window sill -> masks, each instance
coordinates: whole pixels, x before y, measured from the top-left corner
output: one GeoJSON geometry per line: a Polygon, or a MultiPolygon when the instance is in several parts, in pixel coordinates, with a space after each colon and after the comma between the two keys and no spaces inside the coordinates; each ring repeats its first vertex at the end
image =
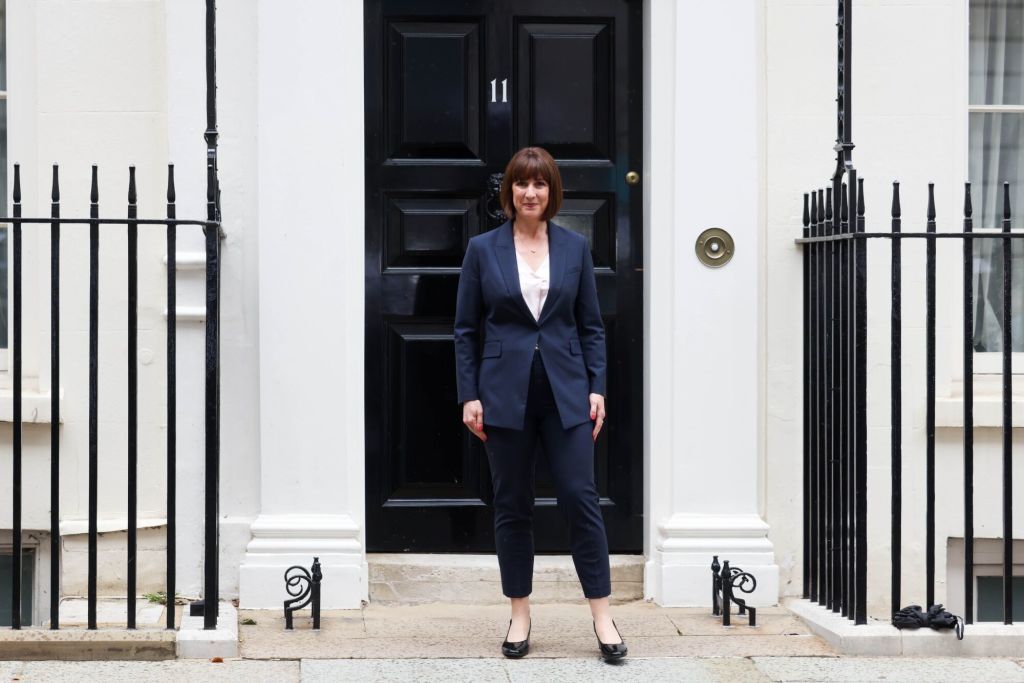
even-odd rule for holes
{"type": "MultiPolygon", "coordinates": [[[[22,391],[22,424],[51,424],[51,397],[49,393],[44,394],[26,391],[22,391]]],[[[0,388],[0,423],[13,423],[13,408],[14,402],[13,391],[9,388],[0,388]]],[[[59,410],[63,416],[63,391],[59,399],[59,410]]]]}
{"type": "MultiPolygon", "coordinates": [[[[974,398],[973,423],[975,429],[984,428],[1003,428],[1003,405],[1001,396],[985,395],[980,396],[976,394],[974,398]]],[[[937,428],[964,428],[964,401],[962,396],[955,396],[936,399],[935,420],[937,428]]],[[[1013,428],[1024,428],[1024,395],[1012,395],[1011,408],[1012,418],[1011,423],[1013,428]]]]}

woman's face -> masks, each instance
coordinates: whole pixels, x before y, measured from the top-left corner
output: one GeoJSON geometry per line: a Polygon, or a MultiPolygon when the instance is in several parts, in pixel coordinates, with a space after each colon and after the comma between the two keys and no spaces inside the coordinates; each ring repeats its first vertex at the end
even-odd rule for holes
{"type": "Polygon", "coordinates": [[[540,220],[548,207],[549,184],[541,178],[537,177],[532,179],[521,179],[512,183],[512,194],[513,204],[517,217],[540,220]]]}

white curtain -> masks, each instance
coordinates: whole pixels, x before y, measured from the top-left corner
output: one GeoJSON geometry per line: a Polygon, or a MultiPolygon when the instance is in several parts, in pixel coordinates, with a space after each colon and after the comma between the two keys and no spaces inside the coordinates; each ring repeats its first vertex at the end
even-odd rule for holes
{"type": "MultiPolygon", "coordinates": [[[[1003,182],[1010,182],[1012,218],[1011,227],[1019,231],[1024,225],[1024,113],[970,112],[970,143],[969,174],[972,185],[975,228],[1000,228],[1003,214],[1003,182]]],[[[970,104],[975,105],[1024,105],[1024,0],[971,0],[970,19],[970,104]]],[[[994,352],[1002,350],[1003,280],[1003,241],[987,239],[974,242],[975,290],[975,351],[994,352]]],[[[1013,239],[1011,277],[1011,347],[1015,352],[1024,350],[1024,245],[1013,239]]]]}

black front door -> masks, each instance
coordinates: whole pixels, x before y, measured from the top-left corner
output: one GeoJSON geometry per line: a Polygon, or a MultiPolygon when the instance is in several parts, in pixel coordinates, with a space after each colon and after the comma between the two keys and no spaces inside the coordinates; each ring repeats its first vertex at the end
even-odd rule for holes
{"type": "MultiPolygon", "coordinates": [[[[380,552],[493,552],[490,474],[482,447],[464,428],[456,398],[452,327],[459,270],[468,238],[502,223],[495,186],[512,152],[525,145],[540,145],[556,158],[563,176],[566,197],[556,222],[588,237],[592,250],[609,353],[608,422],[596,446],[595,471],[612,552],[642,551],[642,184],[628,184],[627,173],[642,170],[642,8],[640,0],[367,0],[365,4],[366,248],[366,485],[368,550],[380,552]]],[[[538,552],[567,552],[567,532],[557,510],[543,452],[538,459],[535,531],[538,552]]]]}

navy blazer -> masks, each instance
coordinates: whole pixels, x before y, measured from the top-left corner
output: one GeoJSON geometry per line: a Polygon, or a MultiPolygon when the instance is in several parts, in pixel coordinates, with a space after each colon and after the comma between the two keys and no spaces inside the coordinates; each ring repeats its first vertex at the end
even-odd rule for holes
{"type": "Polygon", "coordinates": [[[458,401],[481,400],[485,425],[517,429],[523,429],[530,374],[535,348],[539,348],[554,395],[562,425],[566,429],[590,420],[589,393],[606,394],[606,355],[604,329],[599,308],[592,259],[587,239],[548,221],[550,287],[538,320],[534,319],[522,295],[511,221],[469,240],[459,281],[454,332],[458,401]]]}

